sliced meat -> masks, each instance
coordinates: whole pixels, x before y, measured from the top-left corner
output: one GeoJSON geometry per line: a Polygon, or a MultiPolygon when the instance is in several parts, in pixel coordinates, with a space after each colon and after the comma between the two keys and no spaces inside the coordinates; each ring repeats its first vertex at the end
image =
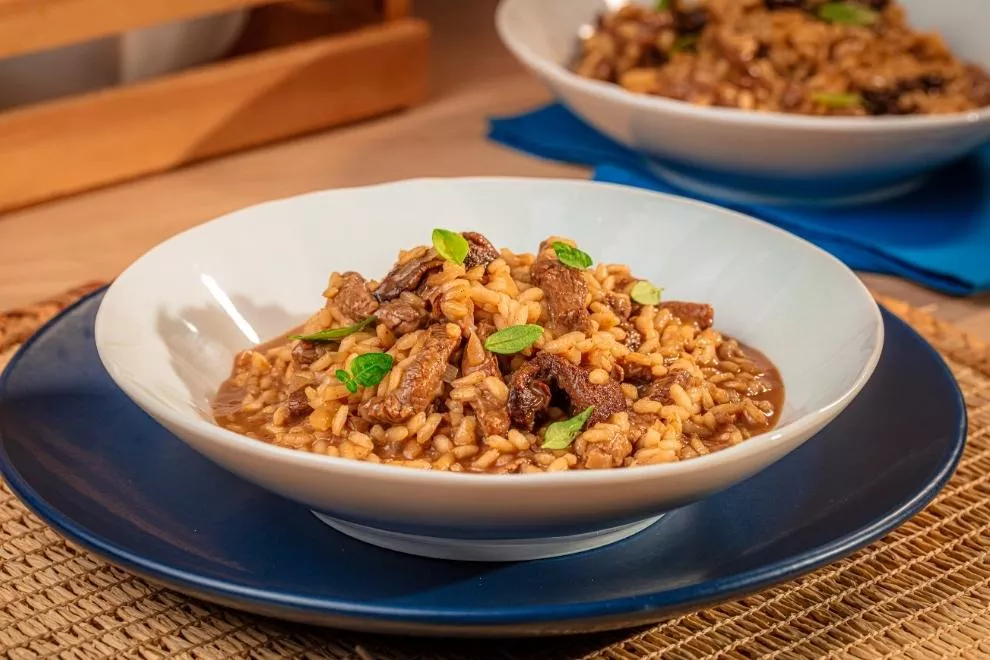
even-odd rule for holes
{"type": "Polygon", "coordinates": [[[674,316],[685,323],[694,323],[699,329],[703,330],[711,327],[714,320],[714,308],[709,304],[675,301],[661,303],[659,308],[670,310],[674,316]]]}
{"type": "Polygon", "coordinates": [[[441,287],[430,284],[424,279],[416,291],[417,295],[424,301],[427,311],[436,321],[441,321],[445,318],[439,304],[442,293],[441,287]]]}
{"type": "Polygon", "coordinates": [[[460,344],[460,330],[455,333],[448,332],[446,324],[434,324],[427,329],[425,342],[413,356],[411,361],[402,375],[397,387],[386,395],[381,397],[375,397],[363,403],[360,408],[361,414],[368,419],[378,423],[396,424],[406,421],[417,413],[425,411],[442,390],[443,380],[451,356],[460,344]]]}
{"type": "Polygon", "coordinates": [[[525,364],[514,373],[510,382],[508,403],[511,419],[518,426],[531,431],[535,426],[538,415],[548,408],[551,400],[551,393],[549,385],[541,379],[541,371],[539,366],[534,360],[525,364]]]}
{"type": "Polygon", "coordinates": [[[379,305],[368,290],[366,280],[358,273],[349,270],[341,275],[342,281],[338,292],[332,300],[346,317],[347,316],[353,323],[362,320],[374,314],[379,305]]]}
{"type": "Polygon", "coordinates": [[[500,256],[498,251],[483,234],[475,232],[463,232],[462,235],[467,241],[469,245],[469,251],[464,263],[465,269],[470,269],[481,265],[488,266],[486,265],[500,256]]]}
{"type": "Polygon", "coordinates": [[[636,352],[643,342],[642,335],[631,323],[627,323],[620,326],[626,333],[625,346],[631,351],[636,352]]]}
{"type": "Polygon", "coordinates": [[[624,371],[624,382],[628,382],[636,384],[641,384],[650,382],[653,378],[652,369],[651,365],[635,362],[628,359],[620,359],[621,366],[624,371]]]}
{"type": "Polygon", "coordinates": [[[632,310],[632,302],[630,297],[625,294],[612,292],[608,294],[603,301],[620,319],[627,320],[631,314],[632,310]]]}
{"type": "Polygon", "coordinates": [[[291,353],[294,361],[299,367],[307,367],[315,362],[327,352],[333,349],[332,345],[321,342],[313,342],[301,340],[293,348],[291,353]]]}
{"type": "Polygon", "coordinates": [[[883,115],[895,115],[912,114],[916,111],[915,107],[902,105],[901,100],[904,91],[899,87],[882,89],[865,89],[860,92],[863,106],[870,115],[878,116],[883,115]]]}
{"type": "MultiPolygon", "coordinates": [[[[485,435],[499,435],[504,437],[509,429],[509,410],[506,402],[499,400],[483,383],[478,386],[479,397],[470,402],[485,435]]],[[[496,356],[488,352],[483,348],[481,340],[477,334],[472,333],[468,340],[461,363],[461,372],[463,377],[480,372],[484,374],[486,378],[493,376],[502,380],[496,356]],[[485,358],[480,362],[476,363],[471,357],[483,354],[485,358]]]]}
{"type": "Polygon", "coordinates": [[[497,328],[490,320],[481,320],[477,325],[476,332],[479,338],[482,342],[486,341],[488,337],[496,332],[497,328]]]}
{"type": "Polygon", "coordinates": [[[395,265],[382,281],[373,295],[380,302],[385,302],[397,298],[405,291],[415,291],[430,273],[443,267],[444,260],[438,256],[434,250],[430,249],[420,257],[414,258],[404,263],[395,265]]]}
{"type": "Polygon", "coordinates": [[[376,314],[378,321],[386,326],[395,333],[400,334],[410,333],[423,327],[429,322],[429,315],[427,311],[402,299],[397,299],[385,303],[379,308],[376,314]]]}
{"type": "Polygon", "coordinates": [[[312,410],[304,389],[299,389],[288,396],[286,403],[291,418],[298,418],[304,415],[308,415],[312,410]]]}
{"type": "Polygon", "coordinates": [[[691,379],[691,375],[688,371],[682,370],[675,370],[670,372],[665,376],[654,381],[650,386],[645,397],[654,400],[666,405],[671,405],[673,401],[670,396],[670,390],[674,384],[678,384],[685,389],[690,383],[691,379]]]}
{"type": "Polygon", "coordinates": [[[588,286],[581,272],[568,267],[556,260],[548,258],[540,258],[532,265],[531,274],[533,282],[543,290],[547,304],[549,315],[549,326],[558,334],[574,331],[589,332],[591,328],[590,316],[586,306],[588,294],[588,286]]]}
{"type": "Polygon", "coordinates": [[[625,399],[619,383],[611,379],[603,384],[595,384],[590,381],[588,371],[557,356],[544,352],[538,352],[533,359],[514,373],[510,386],[509,407],[513,421],[531,431],[537,415],[549,405],[551,397],[550,384],[554,384],[567,395],[570,402],[570,415],[578,414],[589,406],[594,406],[594,410],[588,422],[588,426],[606,420],[613,414],[626,409],[625,399]]]}

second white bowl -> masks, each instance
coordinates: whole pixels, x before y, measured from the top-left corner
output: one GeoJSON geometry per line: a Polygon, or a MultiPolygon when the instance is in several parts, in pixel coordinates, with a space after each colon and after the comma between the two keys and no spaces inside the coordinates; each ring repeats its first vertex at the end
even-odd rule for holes
{"type": "MultiPolygon", "coordinates": [[[[876,200],[907,192],[922,183],[928,173],[968,153],[990,139],[990,108],[955,115],[887,117],[814,117],[696,106],[686,102],[629,92],[613,84],[582,78],[566,68],[576,51],[578,28],[594,22],[595,15],[619,3],[609,0],[501,0],[496,19],[499,34],[509,50],[581,119],[621,144],[643,153],[657,172],[683,188],[707,197],[745,203],[851,204],[876,200]]],[[[919,28],[939,31],[959,57],[990,69],[990,41],[985,38],[985,27],[990,24],[990,3],[983,0],[898,0],[908,9],[911,22],[919,28]]]]}

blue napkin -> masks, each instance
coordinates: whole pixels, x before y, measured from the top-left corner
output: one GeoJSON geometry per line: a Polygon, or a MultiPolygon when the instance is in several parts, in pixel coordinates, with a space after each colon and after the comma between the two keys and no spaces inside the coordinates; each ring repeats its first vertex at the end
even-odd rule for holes
{"type": "MultiPolygon", "coordinates": [[[[975,155],[936,174],[919,190],[898,199],[850,208],[830,209],[738,205],[734,208],[783,228],[827,250],[854,269],[896,275],[949,294],[966,295],[990,290],[990,144],[975,155]]],[[[694,197],[658,178],[645,167],[641,156],[595,131],[561,105],[554,104],[519,116],[491,119],[489,135],[491,140],[540,157],[595,167],[594,179],[694,197]]]]}

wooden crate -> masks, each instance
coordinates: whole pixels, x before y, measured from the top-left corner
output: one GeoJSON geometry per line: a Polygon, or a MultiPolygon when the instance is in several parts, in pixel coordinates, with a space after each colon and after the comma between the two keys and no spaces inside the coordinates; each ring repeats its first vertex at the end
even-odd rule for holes
{"type": "Polygon", "coordinates": [[[291,2],[275,0],[0,0],[0,58],[66,45],[134,28],[255,5],[243,34],[231,56],[221,61],[141,83],[0,111],[0,212],[173,168],[210,157],[408,107],[426,98],[428,26],[410,16],[409,0],[306,0],[291,2]]]}

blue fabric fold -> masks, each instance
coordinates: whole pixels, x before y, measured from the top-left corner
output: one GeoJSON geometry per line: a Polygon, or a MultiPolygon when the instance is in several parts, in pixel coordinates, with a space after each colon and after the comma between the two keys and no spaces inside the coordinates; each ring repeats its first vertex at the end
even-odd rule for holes
{"type": "MultiPolygon", "coordinates": [[[[734,208],[785,229],[825,249],[854,269],[895,275],[952,295],[967,295],[990,290],[990,144],[976,154],[935,174],[923,187],[899,199],[848,208],[829,209],[734,204],[734,208]]],[[[580,120],[558,103],[517,116],[491,119],[489,137],[496,142],[539,157],[594,167],[594,179],[702,199],[657,177],[645,165],[642,156],[610,140],[580,120]]]]}

